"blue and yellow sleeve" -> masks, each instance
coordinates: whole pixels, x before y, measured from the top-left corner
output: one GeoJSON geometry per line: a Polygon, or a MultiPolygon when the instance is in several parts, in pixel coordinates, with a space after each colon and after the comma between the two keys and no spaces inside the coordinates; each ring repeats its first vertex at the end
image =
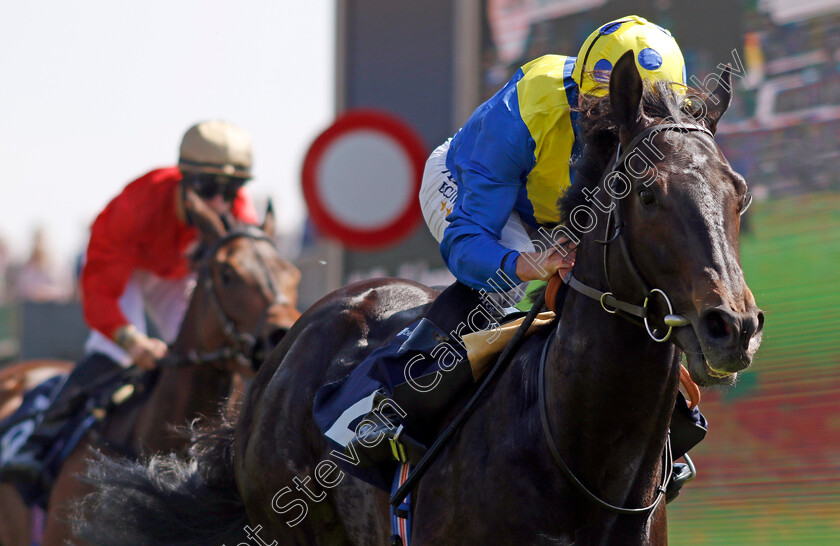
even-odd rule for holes
{"type": "Polygon", "coordinates": [[[506,86],[479,108],[452,141],[446,163],[458,182],[458,197],[440,246],[442,257],[452,273],[462,282],[476,289],[494,290],[491,279],[501,287],[507,284],[499,275],[500,268],[514,282],[520,282],[515,272],[518,252],[498,244],[503,228],[514,209],[518,195],[535,163],[535,143],[520,115],[516,84],[523,76],[520,70],[506,86]]]}

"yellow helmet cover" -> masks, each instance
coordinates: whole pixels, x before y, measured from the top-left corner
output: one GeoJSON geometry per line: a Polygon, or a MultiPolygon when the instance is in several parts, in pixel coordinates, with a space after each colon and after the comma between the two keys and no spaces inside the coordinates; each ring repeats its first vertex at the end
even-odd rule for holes
{"type": "Polygon", "coordinates": [[[631,15],[608,23],[592,33],[583,44],[577,57],[572,76],[577,83],[581,93],[602,96],[608,93],[609,74],[613,66],[625,52],[632,50],[636,53],[636,64],[642,78],[651,81],[672,81],[685,84],[686,77],[684,60],[679,46],[669,31],[636,15],[631,15]]]}

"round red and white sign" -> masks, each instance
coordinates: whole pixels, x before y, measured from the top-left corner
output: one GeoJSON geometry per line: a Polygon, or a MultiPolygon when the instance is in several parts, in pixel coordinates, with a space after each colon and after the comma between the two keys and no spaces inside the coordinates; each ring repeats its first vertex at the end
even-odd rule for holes
{"type": "Polygon", "coordinates": [[[313,142],[304,160],[302,173],[303,193],[312,219],[319,229],[350,247],[364,249],[378,248],[392,244],[409,235],[421,217],[418,197],[427,151],[420,138],[410,126],[390,114],[371,110],[355,110],[343,114],[313,142]]]}

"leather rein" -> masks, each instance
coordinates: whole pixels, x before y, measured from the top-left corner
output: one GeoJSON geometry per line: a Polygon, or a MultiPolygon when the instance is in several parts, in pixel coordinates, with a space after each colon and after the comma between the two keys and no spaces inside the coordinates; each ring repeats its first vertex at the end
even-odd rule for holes
{"type": "MultiPolygon", "coordinates": [[[[689,321],[685,316],[674,313],[670,300],[664,290],[650,287],[641,274],[631,256],[626,239],[617,196],[615,191],[609,192],[611,197],[605,240],[596,242],[604,246],[604,269],[609,291],[602,291],[581,282],[570,273],[562,280],[572,289],[598,302],[606,312],[622,316],[635,323],[640,318],[648,334],[656,343],[668,342],[674,328],[688,325],[689,321]],[[618,240],[626,267],[645,296],[644,303],[640,306],[623,301],[615,297],[610,286],[607,257],[608,245],[618,240]],[[650,300],[655,294],[664,299],[669,310],[663,320],[668,328],[667,333],[659,336],[657,331],[652,329],[648,321],[650,300]],[[614,232],[610,233],[614,224],[614,232]]],[[[588,489],[574,474],[564,461],[554,441],[549,422],[546,398],[546,362],[549,347],[553,338],[549,338],[544,345],[540,359],[538,385],[540,416],[543,433],[553,459],[570,482],[591,502],[609,511],[624,515],[637,515],[650,513],[659,505],[665,494],[673,469],[673,459],[669,432],[662,455],[663,460],[661,484],[657,486],[655,497],[651,504],[638,508],[620,507],[607,502],[588,489]]],[[[687,133],[696,131],[713,136],[710,130],[700,125],[679,123],[665,123],[647,128],[634,137],[623,152],[620,143],[617,149],[615,159],[601,177],[599,185],[621,169],[625,161],[643,140],[659,132],[667,130],[687,133]]],[[[557,283],[556,277],[550,280],[557,283]]]]}
{"type": "MultiPolygon", "coordinates": [[[[222,247],[234,240],[244,238],[254,241],[264,241],[274,244],[272,240],[256,227],[248,226],[228,232],[205,251],[199,266],[199,281],[201,288],[205,290],[214,309],[221,322],[226,343],[219,348],[211,351],[193,349],[178,358],[182,365],[193,365],[223,362],[233,360],[239,365],[253,370],[264,358],[261,348],[268,345],[261,336],[241,332],[224,308],[210,268],[210,261],[222,247]]],[[[278,293],[267,266],[262,258],[256,253],[260,265],[265,274],[272,298],[262,315],[256,329],[257,333],[261,331],[268,317],[268,312],[274,302],[278,301],[278,293]]],[[[199,337],[199,344],[204,345],[203,340],[199,337]]]]}

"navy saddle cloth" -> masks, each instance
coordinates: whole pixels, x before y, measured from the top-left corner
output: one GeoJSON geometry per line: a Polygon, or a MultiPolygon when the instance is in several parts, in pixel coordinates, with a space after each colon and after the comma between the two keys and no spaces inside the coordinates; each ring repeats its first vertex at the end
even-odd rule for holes
{"type": "MultiPolygon", "coordinates": [[[[48,443],[49,445],[43,457],[45,469],[49,476],[47,483],[52,482],[59,473],[63,464],[89,430],[101,422],[89,412],[91,407],[109,408],[109,401],[113,392],[126,382],[123,378],[115,376],[114,380],[98,387],[95,391],[89,394],[87,404],[81,402],[78,410],[69,415],[64,425],[48,443]]],[[[64,379],[65,375],[58,375],[47,380],[24,394],[21,405],[15,412],[0,423],[0,463],[4,456],[10,456],[26,443],[40,420],[40,414],[48,408],[54,390],[64,379]]],[[[30,506],[38,505],[45,510],[51,490],[34,484],[14,483],[25,503],[30,506]]]]}
{"type": "MultiPolygon", "coordinates": [[[[419,320],[402,330],[390,341],[370,353],[355,369],[342,379],[322,386],[315,395],[313,409],[315,420],[332,448],[331,457],[349,474],[390,492],[397,463],[381,465],[381,468],[359,468],[353,461],[353,455],[344,455],[343,450],[355,435],[356,427],[373,408],[375,398],[380,392],[390,398],[395,387],[406,382],[402,366],[389,366],[391,362],[403,360],[401,347],[419,323],[419,320]]],[[[439,365],[435,359],[428,358],[412,367],[411,373],[415,378],[437,371],[439,365]]]]}

